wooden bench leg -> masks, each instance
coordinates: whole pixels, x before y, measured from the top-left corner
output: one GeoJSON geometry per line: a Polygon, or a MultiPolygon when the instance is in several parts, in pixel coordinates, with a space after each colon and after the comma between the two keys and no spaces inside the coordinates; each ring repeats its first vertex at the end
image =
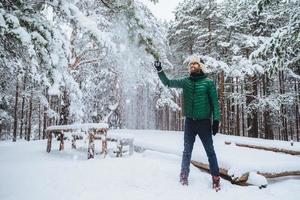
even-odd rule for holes
{"type": "Polygon", "coordinates": [[[129,155],[133,155],[134,149],[133,140],[134,139],[130,140],[129,145],[129,155]]]}
{"type": "Polygon", "coordinates": [[[122,143],[119,143],[117,146],[117,152],[116,157],[122,157],[122,152],[123,154],[122,150],[123,152],[123,147],[122,143]]]}
{"type": "Polygon", "coordinates": [[[62,133],[60,133],[60,142],[59,151],[65,150],[64,149],[64,134],[62,133]]]}
{"type": "Polygon", "coordinates": [[[72,149],[76,149],[76,136],[73,135],[72,138],[72,149]]]}
{"type": "Polygon", "coordinates": [[[124,156],[123,155],[123,145],[121,143],[120,148],[120,157],[124,156]]]}
{"type": "Polygon", "coordinates": [[[107,154],[107,141],[106,137],[102,139],[102,149],[101,154],[104,154],[105,157],[107,154]]]}
{"type": "Polygon", "coordinates": [[[107,154],[107,130],[105,129],[102,129],[98,130],[100,133],[101,134],[102,148],[101,154],[105,155],[104,156],[104,158],[107,154]]]}
{"type": "Polygon", "coordinates": [[[48,137],[47,144],[46,152],[48,152],[48,154],[51,150],[52,140],[52,133],[50,132],[48,132],[47,137],[48,137]]]}
{"type": "Polygon", "coordinates": [[[94,140],[94,136],[91,132],[89,135],[89,139],[88,152],[88,159],[93,158],[94,158],[95,149],[94,140]]]}

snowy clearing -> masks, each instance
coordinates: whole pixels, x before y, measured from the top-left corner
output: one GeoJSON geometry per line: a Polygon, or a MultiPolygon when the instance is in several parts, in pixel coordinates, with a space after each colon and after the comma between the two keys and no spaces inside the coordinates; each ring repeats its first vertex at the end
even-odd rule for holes
{"type": "MultiPolygon", "coordinates": [[[[87,200],[100,199],[140,199],[150,200],[157,199],[167,200],[198,199],[254,199],[295,200],[299,198],[300,179],[285,179],[272,183],[265,189],[260,189],[256,186],[245,187],[234,185],[225,180],[221,180],[222,190],[217,193],[211,189],[211,179],[210,175],[197,169],[191,165],[190,183],[188,187],[181,186],[178,181],[181,160],[182,136],[181,132],[125,130],[117,130],[113,134],[129,133],[134,135],[136,144],[143,145],[156,151],[147,150],[142,153],[136,153],[130,157],[117,158],[107,157],[103,159],[100,155],[96,155],[95,159],[87,160],[86,155],[86,144],[81,143],[77,150],[71,149],[71,145],[67,141],[63,152],[58,152],[58,141],[54,141],[52,152],[48,154],[45,150],[47,140],[30,142],[20,141],[16,143],[6,142],[0,142],[0,200],[15,200],[55,199],[59,200],[66,199],[83,199],[87,200]]],[[[221,164],[226,164],[225,160],[233,161],[232,151],[224,149],[225,145],[221,145],[227,136],[219,135],[215,139],[215,146],[221,164]]],[[[275,153],[258,151],[262,154],[261,158],[251,158],[255,160],[249,168],[255,165],[270,170],[272,165],[275,171],[281,168],[273,157],[273,162],[269,163],[270,156],[275,153]]],[[[232,147],[235,151],[241,168],[244,169],[247,155],[240,156],[247,153],[254,155],[257,150],[244,148],[232,147]]],[[[198,140],[195,146],[193,159],[205,158],[198,140]]],[[[278,154],[284,158],[287,163],[291,164],[289,155],[278,154]]],[[[295,157],[295,165],[299,167],[299,157],[295,157]]],[[[100,152],[100,147],[96,147],[96,152],[100,152]]]]}
{"type": "MultiPolygon", "coordinates": [[[[231,173],[237,177],[241,176],[243,173],[259,171],[260,172],[279,173],[287,171],[300,171],[300,157],[291,155],[266,151],[261,150],[238,147],[234,145],[225,145],[224,141],[233,140],[247,142],[249,143],[256,139],[230,136],[218,134],[214,138],[214,144],[218,159],[219,166],[230,170],[231,173]]],[[[182,155],[183,145],[183,133],[174,131],[153,131],[125,130],[114,130],[113,132],[125,133],[129,132],[135,135],[135,145],[142,146],[147,149],[173,154],[180,156],[182,155]]],[[[192,158],[192,160],[208,163],[204,149],[199,138],[197,138],[194,147],[192,158]]],[[[285,144],[285,148],[289,148],[289,143],[280,141],[273,141],[275,147],[280,146],[282,149],[285,144]]],[[[269,144],[270,140],[263,140],[257,139],[255,144],[259,144],[262,146],[269,144]]],[[[293,149],[299,151],[300,149],[299,143],[295,143],[293,149]]]]}

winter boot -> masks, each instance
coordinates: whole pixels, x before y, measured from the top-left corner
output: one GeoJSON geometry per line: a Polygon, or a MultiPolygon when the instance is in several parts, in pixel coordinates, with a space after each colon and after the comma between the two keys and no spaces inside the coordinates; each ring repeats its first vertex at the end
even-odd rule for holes
{"type": "Polygon", "coordinates": [[[180,175],[180,182],[183,186],[184,185],[188,186],[188,175],[186,175],[186,174],[181,172],[180,175]]]}
{"type": "Polygon", "coordinates": [[[221,188],[220,187],[220,176],[212,176],[213,187],[212,185],[213,189],[215,189],[217,193],[221,188]]]}

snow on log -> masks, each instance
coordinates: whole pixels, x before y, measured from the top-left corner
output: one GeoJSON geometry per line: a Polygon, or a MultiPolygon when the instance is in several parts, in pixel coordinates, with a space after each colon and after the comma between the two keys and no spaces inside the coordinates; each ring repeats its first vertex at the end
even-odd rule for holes
{"type": "MultiPolygon", "coordinates": [[[[243,147],[251,148],[256,149],[269,151],[283,153],[293,155],[300,155],[300,152],[298,151],[290,150],[281,148],[267,147],[255,145],[246,144],[238,143],[234,143],[236,146],[243,147]]],[[[227,145],[229,145],[232,143],[229,141],[225,141],[226,146],[227,145]]]]}
{"type": "Polygon", "coordinates": [[[255,185],[260,187],[261,188],[265,188],[268,184],[266,177],[265,177],[261,175],[256,172],[250,172],[248,175],[247,183],[251,185],[255,185]]]}
{"type": "Polygon", "coordinates": [[[86,123],[82,124],[79,124],[65,125],[51,126],[47,127],[46,131],[54,131],[65,130],[63,131],[70,130],[79,130],[81,129],[86,130],[95,128],[96,129],[100,129],[104,128],[107,129],[109,128],[107,123],[86,123]]]}
{"type": "MultiPolygon", "coordinates": [[[[252,172],[244,173],[242,176],[238,177],[234,177],[230,175],[229,176],[228,170],[220,167],[220,174],[224,179],[228,180],[232,183],[234,184],[246,186],[251,185],[256,185],[260,187],[261,188],[263,188],[267,186],[267,178],[275,178],[287,176],[300,176],[300,171],[290,171],[278,173],[276,173],[256,172],[252,172]]],[[[207,164],[192,160],[191,163],[198,168],[199,168],[208,172],[209,172],[209,165],[207,164]]]]}
{"type": "Polygon", "coordinates": [[[275,178],[287,176],[300,176],[300,171],[288,171],[284,172],[278,173],[273,173],[257,172],[257,173],[267,178],[275,178]]]}
{"type": "MultiPolygon", "coordinates": [[[[230,181],[231,183],[239,185],[250,185],[248,184],[247,184],[248,176],[249,174],[247,173],[243,175],[240,177],[236,177],[234,178],[228,174],[228,170],[220,167],[219,170],[220,175],[225,179],[230,181]]],[[[209,172],[209,166],[210,165],[206,164],[196,161],[192,160],[191,163],[195,166],[199,168],[208,172],[209,172]]]]}

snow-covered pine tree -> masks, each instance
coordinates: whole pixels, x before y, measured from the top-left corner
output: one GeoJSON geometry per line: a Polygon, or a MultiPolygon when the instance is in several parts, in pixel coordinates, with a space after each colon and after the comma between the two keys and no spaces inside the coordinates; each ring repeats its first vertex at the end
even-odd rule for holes
{"type": "MultiPolygon", "coordinates": [[[[33,20],[27,23],[32,29],[24,28],[32,38],[32,46],[33,52],[36,57],[34,74],[31,73],[30,63],[20,78],[19,90],[22,94],[18,101],[20,112],[17,116],[22,119],[20,127],[22,131],[21,135],[28,135],[28,129],[31,133],[31,126],[36,127],[39,136],[41,136],[40,129],[53,124],[65,124],[83,120],[87,122],[96,122],[108,120],[111,126],[118,127],[124,126],[131,127],[155,128],[155,122],[156,102],[159,97],[155,97],[156,93],[156,87],[159,82],[156,74],[152,67],[153,60],[159,58],[169,65],[166,55],[167,47],[164,37],[164,30],[160,28],[160,25],[147,8],[141,3],[134,1],[83,1],[79,2],[69,1],[19,1],[15,3],[19,14],[16,19],[33,20]],[[144,113],[148,114],[145,118],[144,113]]],[[[13,3],[9,1],[4,1],[5,5],[3,7],[9,10],[13,3]]],[[[15,90],[11,90],[11,102],[14,102],[15,90]]],[[[13,111],[6,112],[13,116],[13,111]]],[[[43,138],[46,133],[43,129],[43,138]]],[[[31,58],[29,55],[23,58],[31,58]]],[[[164,87],[162,91],[168,91],[164,87]]],[[[29,45],[24,45],[26,49],[29,45]]]]}
{"type": "MultiPolygon", "coordinates": [[[[1,72],[6,78],[0,80],[5,83],[12,77],[13,77],[9,84],[16,85],[17,81],[20,86],[18,89],[22,88],[22,106],[18,106],[20,101],[17,101],[16,108],[21,107],[21,114],[15,114],[15,120],[19,120],[19,115],[22,119],[21,128],[23,132],[19,131],[22,137],[24,129],[28,140],[33,137],[32,133],[32,118],[36,116],[41,117],[41,112],[37,112],[37,104],[33,102],[39,102],[47,108],[45,111],[49,114],[52,112],[49,106],[49,102],[45,101],[45,88],[50,87],[57,74],[54,72],[58,69],[67,69],[63,60],[67,60],[65,56],[61,32],[53,28],[53,24],[50,24],[43,13],[37,9],[36,4],[32,1],[25,2],[21,1],[1,1],[0,8],[1,12],[1,50],[1,72]]],[[[3,87],[5,93],[10,92],[12,87],[3,87]]],[[[68,76],[69,72],[61,70],[60,72],[68,76]]],[[[19,124],[15,124],[14,128],[17,132],[19,124]]],[[[7,84],[2,84],[4,86],[7,84]]]]}
{"type": "MultiPolygon", "coordinates": [[[[298,26],[294,22],[298,22],[299,18],[297,14],[299,7],[295,1],[285,1],[245,0],[241,1],[231,0],[226,0],[217,6],[217,11],[220,16],[217,20],[217,31],[213,32],[214,40],[216,46],[213,52],[214,56],[204,57],[207,63],[215,72],[219,70],[219,91],[222,113],[222,131],[232,134],[256,137],[284,139],[295,138],[299,134],[292,134],[292,130],[299,130],[297,123],[299,119],[299,111],[297,112],[298,99],[296,90],[299,86],[297,71],[298,54],[297,49],[298,42],[297,35],[298,26]],[[274,73],[279,67],[284,68],[291,66],[280,75],[274,73]],[[287,33],[294,35],[293,39],[284,39],[287,33]],[[294,110],[296,114],[290,115],[294,110]],[[291,41],[294,45],[289,45],[291,41]],[[293,81],[293,85],[288,79],[293,81]]],[[[184,57],[194,52],[194,45],[197,37],[194,30],[206,29],[205,23],[200,24],[197,28],[198,23],[207,18],[203,17],[197,21],[195,19],[203,13],[196,9],[197,3],[205,1],[184,1],[177,9],[176,16],[180,16],[170,25],[169,36],[171,46],[174,51],[172,56],[176,58],[174,63],[181,64],[184,57]],[[197,15],[189,14],[198,11],[197,15]]],[[[204,36],[209,36],[209,32],[205,30],[202,43],[206,41],[204,36]]],[[[201,51],[207,55],[210,53],[201,46],[201,51]]]]}

